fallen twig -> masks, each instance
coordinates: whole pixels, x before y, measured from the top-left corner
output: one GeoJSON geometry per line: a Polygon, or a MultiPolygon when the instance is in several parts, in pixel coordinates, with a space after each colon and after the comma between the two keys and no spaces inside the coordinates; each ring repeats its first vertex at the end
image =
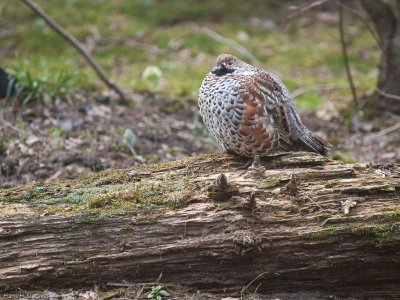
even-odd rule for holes
{"type": "Polygon", "coordinates": [[[139,289],[135,297],[135,300],[140,299],[141,295],[142,296],[145,286],[143,284],[139,289]]]}
{"type": "Polygon", "coordinates": [[[331,0],[318,0],[320,1],[315,1],[303,7],[301,7],[297,9],[291,14],[287,16],[287,19],[290,19],[306,12],[316,7],[320,6],[325,3],[331,0]]]}
{"type": "Polygon", "coordinates": [[[400,97],[399,95],[395,95],[387,93],[378,88],[376,88],[376,90],[379,94],[383,96],[391,99],[398,100],[400,101],[400,97]]]}
{"type": "Polygon", "coordinates": [[[54,30],[58,33],[66,40],[76,49],[80,52],[87,62],[93,69],[102,81],[111,89],[116,92],[122,101],[125,102],[127,98],[123,91],[114,83],[108,78],[105,72],[102,68],[94,59],[90,54],[82,45],[78,40],[57,23],[48,15],[46,14],[44,10],[31,0],[20,0],[23,2],[35,12],[39,16],[54,30]]]}
{"type": "Polygon", "coordinates": [[[107,286],[122,287],[136,287],[139,285],[137,284],[125,282],[121,283],[117,282],[110,282],[106,284],[107,286]]]}
{"type": "Polygon", "coordinates": [[[373,134],[369,137],[370,140],[374,139],[379,138],[392,132],[400,129],[400,122],[397,123],[391,126],[373,134]]]}

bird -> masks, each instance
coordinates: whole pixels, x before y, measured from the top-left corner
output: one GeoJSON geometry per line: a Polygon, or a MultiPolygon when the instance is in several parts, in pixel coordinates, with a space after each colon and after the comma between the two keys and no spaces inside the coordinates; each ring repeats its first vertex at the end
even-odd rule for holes
{"type": "Polygon", "coordinates": [[[206,127],[221,148],[227,152],[248,158],[261,157],[277,155],[293,151],[310,151],[326,156],[331,148],[330,144],[321,137],[309,130],[302,122],[287,88],[277,76],[269,72],[251,65],[230,54],[222,54],[217,57],[216,64],[203,80],[199,90],[199,96],[198,100],[201,116],[206,127]]]}

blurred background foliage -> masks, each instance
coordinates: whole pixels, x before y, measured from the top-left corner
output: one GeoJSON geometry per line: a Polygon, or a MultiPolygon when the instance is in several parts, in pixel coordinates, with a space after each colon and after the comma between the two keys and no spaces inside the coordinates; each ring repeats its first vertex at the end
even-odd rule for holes
{"type": "MultiPolygon", "coordinates": [[[[290,6],[305,3],[301,1],[256,0],[240,1],[221,1],[209,0],[203,1],[109,0],[37,0],[38,4],[51,16],[82,42],[116,82],[125,88],[136,91],[148,90],[161,91],[171,97],[188,96],[196,100],[197,91],[203,77],[210,69],[217,55],[224,52],[234,54],[249,61],[234,48],[218,41],[197,29],[207,27],[225,37],[241,44],[260,61],[260,66],[277,73],[292,92],[296,91],[298,105],[303,108],[316,108],[326,100],[336,101],[339,109],[345,109],[350,99],[340,46],[337,25],[337,14],[335,9],[315,12],[310,15],[287,19],[290,6]],[[149,79],[144,72],[149,66],[158,68],[159,80],[149,79]],[[131,46],[130,39],[156,49],[157,54],[131,46]]],[[[0,27],[14,31],[13,37],[3,39],[0,45],[0,52],[12,48],[11,53],[2,58],[2,65],[14,71],[17,77],[29,76],[48,83],[49,73],[53,79],[71,77],[64,89],[64,94],[76,89],[97,90],[104,88],[76,51],[19,1],[3,1],[0,5],[0,27]]],[[[346,18],[346,37],[348,41],[349,58],[356,86],[360,94],[372,91],[375,86],[380,52],[373,39],[364,26],[352,18],[346,18]]],[[[50,93],[54,91],[55,84],[47,84],[50,93]]]]}

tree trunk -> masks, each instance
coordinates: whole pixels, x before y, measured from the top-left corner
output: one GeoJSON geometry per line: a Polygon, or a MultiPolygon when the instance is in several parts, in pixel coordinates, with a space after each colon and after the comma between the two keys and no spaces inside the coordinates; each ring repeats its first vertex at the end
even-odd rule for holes
{"type": "Polygon", "coordinates": [[[206,155],[158,165],[145,166],[132,170],[109,170],[78,181],[69,181],[56,184],[35,184],[0,191],[0,292],[25,288],[31,289],[91,286],[95,283],[155,281],[161,272],[163,282],[181,283],[194,288],[209,291],[229,291],[239,295],[242,287],[256,278],[249,289],[260,286],[258,290],[270,292],[323,291],[352,295],[400,295],[400,175],[398,166],[383,166],[360,164],[344,164],[310,153],[293,153],[261,161],[264,167],[255,165],[246,170],[237,169],[244,162],[223,154],[206,155]]]}
{"type": "Polygon", "coordinates": [[[386,95],[385,94],[400,96],[400,5],[398,0],[389,3],[381,0],[362,0],[362,5],[367,12],[374,24],[379,37],[382,50],[381,59],[379,69],[379,77],[377,86],[378,90],[376,97],[378,100],[378,107],[386,111],[389,111],[400,115],[400,100],[386,95]]]}

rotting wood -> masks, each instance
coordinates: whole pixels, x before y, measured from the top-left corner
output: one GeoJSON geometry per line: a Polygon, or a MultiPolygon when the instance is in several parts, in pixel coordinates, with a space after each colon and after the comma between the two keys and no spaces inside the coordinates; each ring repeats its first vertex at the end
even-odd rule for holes
{"type": "Polygon", "coordinates": [[[194,288],[209,291],[229,291],[239,295],[241,288],[262,274],[254,283],[254,287],[261,283],[258,291],[279,292],[322,290],[344,294],[383,295],[400,295],[400,179],[399,166],[385,166],[362,164],[344,164],[310,153],[293,153],[263,160],[260,164],[267,170],[257,175],[251,170],[241,170],[242,161],[223,154],[205,155],[174,162],[128,170],[109,170],[81,180],[51,184],[35,184],[0,191],[0,291],[28,288],[87,286],[101,282],[153,282],[162,271],[164,282],[183,283],[194,288]],[[287,193],[291,178],[296,178],[296,193],[287,193]],[[351,209],[344,211],[344,203],[351,203],[351,209]]]}

